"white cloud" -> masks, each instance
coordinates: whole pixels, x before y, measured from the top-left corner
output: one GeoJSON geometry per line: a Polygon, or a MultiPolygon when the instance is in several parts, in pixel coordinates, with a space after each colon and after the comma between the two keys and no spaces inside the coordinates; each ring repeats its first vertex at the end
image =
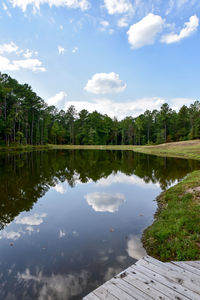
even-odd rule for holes
{"type": "Polygon", "coordinates": [[[145,17],[137,23],[133,24],[129,29],[127,33],[128,37],[128,40],[133,50],[134,49],[139,48],[144,46],[153,44],[158,33],[162,31],[163,27],[165,21],[160,16],[150,13],[145,17]]]}
{"type": "Polygon", "coordinates": [[[27,59],[32,57],[33,56],[33,52],[28,49],[23,53],[23,55],[26,59],[27,57],[27,59]]]}
{"type": "Polygon", "coordinates": [[[70,105],[74,105],[78,111],[81,111],[82,109],[86,109],[90,112],[97,111],[102,114],[106,114],[111,117],[116,117],[120,120],[126,117],[126,116],[130,116],[135,117],[141,114],[146,110],[151,110],[158,109],[160,108],[162,104],[166,102],[166,101],[167,100],[156,97],[151,97],[153,98],[144,98],[138,99],[134,101],[120,102],[115,102],[109,99],[97,99],[91,102],[87,101],[68,101],[65,106],[65,111],[70,105]]]}
{"type": "Polygon", "coordinates": [[[128,25],[127,19],[128,18],[124,17],[120,19],[119,19],[117,24],[119,28],[120,27],[127,27],[128,25]]]}
{"type": "Polygon", "coordinates": [[[65,50],[65,48],[61,46],[58,46],[58,51],[59,55],[64,54],[65,50]]]}
{"type": "Polygon", "coordinates": [[[181,107],[182,106],[184,105],[189,106],[189,105],[194,103],[195,101],[195,99],[187,98],[174,98],[170,100],[170,106],[173,110],[178,111],[181,107]]]}
{"type": "Polygon", "coordinates": [[[48,4],[51,8],[52,6],[59,7],[75,8],[79,8],[83,11],[89,9],[90,5],[90,4],[88,0],[8,0],[13,6],[14,7],[19,7],[24,12],[26,11],[28,6],[31,5],[33,6],[34,10],[35,11],[40,10],[40,5],[44,4],[48,4]]]}
{"type": "Polygon", "coordinates": [[[100,25],[101,25],[100,31],[104,32],[108,32],[109,34],[113,34],[114,30],[111,28],[110,27],[110,23],[108,21],[104,20],[102,21],[100,21],[100,25]]]}
{"type": "Polygon", "coordinates": [[[79,48],[77,47],[75,47],[72,49],[72,53],[76,53],[77,52],[79,48]]]}
{"type": "Polygon", "coordinates": [[[195,15],[190,17],[189,22],[185,22],[184,27],[185,28],[182,28],[179,34],[171,33],[165,35],[161,38],[161,42],[168,44],[175,43],[181,41],[181,40],[190,36],[195,32],[196,32],[199,25],[199,20],[197,16],[195,15]]]}
{"type": "Polygon", "coordinates": [[[92,206],[93,209],[98,212],[108,212],[113,213],[117,211],[118,211],[120,205],[125,202],[125,197],[123,194],[117,193],[110,193],[100,192],[96,192],[94,193],[90,193],[86,195],[85,195],[84,199],[85,198],[88,204],[88,205],[92,206]]]}
{"type": "Polygon", "coordinates": [[[52,97],[47,100],[48,105],[53,105],[59,108],[60,109],[62,109],[64,106],[66,102],[67,94],[63,91],[60,92],[56,94],[56,95],[52,97]]]}
{"type": "Polygon", "coordinates": [[[34,72],[45,72],[46,70],[43,66],[42,68],[42,63],[40,60],[36,59],[32,59],[14,60],[12,61],[7,58],[3,56],[0,56],[0,67],[1,71],[18,71],[22,69],[25,69],[30,70],[34,72]]]}
{"type": "Polygon", "coordinates": [[[15,220],[16,223],[19,224],[34,226],[37,226],[43,223],[44,221],[43,219],[48,216],[46,215],[48,214],[44,213],[42,214],[36,214],[28,216],[22,217],[17,217],[15,220]]]}
{"type": "Polygon", "coordinates": [[[10,43],[0,45],[0,54],[3,54],[4,56],[0,55],[0,67],[1,71],[17,71],[23,69],[32,70],[30,71],[37,72],[44,72],[47,70],[42,66],[42,62],[38,59],[34,58],[30,58],[34,55],[33,54],[37,55],[38,53],[37,52],[33,52],[28,49],[24,50],[19,48],[14,42],[10,42],[10,43]],[[22,56],[23,59],[18,59],[12,60],[8,59],[5,55],[9,55],[7,54],[14,54],[17,56],[22,56]]]}
{"type": "Polygon", "coordinates": [[[27,69],[32,71],[35,72],[44,72],[47,70],[43,67],[42,66],[42,62],[38,59],[33,59],[29,58],[31,59],[17,60],[13,60],[12,64],[16,67],[17,70],[23,69],[27,69]]]}
{"type": "Polygon", "coordinates": [[[145,256],[146,254],[145,248],[144,250],[141,240],[141,237],[139,236],[130,235],[130,236],[127,242],[127,252],[129,256],[133,258],[138,260],[145,256]]]}
{"type": "Polygon", "coordinates": [[[2,72],[7,71],[14,71],[18,70],[17,66],[15,65],[8,59],[6,57],[0,56],[0,68],[2,72]]]}
{"type": "Polygon", "coordinates": [[[108,12],[108,13],[112,15],[115,14],[130,13],[133,9],[133,7],[130,1],[128,0],[104,0],[104,5],[108,12]]]}
{"type": "Polygon", "coordinates": [[[124,83],[121,79],[120,81],[119,75],[113,72],[109,73],[98,73],[94,75],[93,75],[92,79],[88,80],[88,81],[84,89],[88,92],[90,92],[96,94],[100,94],[117,93],[122,92],[126,87],[126,83],[124,83]]]}
{"type": "Polygon", "coordinates": [[[0,54],[9,54],[14,52],[16,53],[19,48],[15,43],[11,41],[10,43],[5,44],[1,44],[0,47],[0,54]]]}
{"type": "Polygon", "coordinates": [[[66,182],[62,183],[58,183],[54,188],[58,193],[63,194],[67,191],[66,185],[67,186],[66,182]]]}

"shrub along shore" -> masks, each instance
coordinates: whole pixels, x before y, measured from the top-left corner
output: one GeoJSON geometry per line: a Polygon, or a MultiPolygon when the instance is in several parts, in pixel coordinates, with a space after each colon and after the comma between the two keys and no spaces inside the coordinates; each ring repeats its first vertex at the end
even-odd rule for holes
{"type": "MultiPolygon", "coordinates": [[[[142,239],[145,248],[148,254],[162,261],[179,260],[200,260],[200,170],[191,173],[182,181],[161,194],[157,199],[158,209],[155,215],[154,223],[144,231],[142,239]]],[[[1,147],[0,150],[4,151],[9,150],[25,151],[49,149],[53,149],[57,150],[62,149],[69,149],[73,150],[78,149],[116,150],[129,150],[154,155],[169,157],[175,157],[200,160],[200,140],[193,140],[189,141],[170,143],[152,146],[101,146],[97,145],[93,146],[63,145],[33,146],[5,147],[1,147]]]]}

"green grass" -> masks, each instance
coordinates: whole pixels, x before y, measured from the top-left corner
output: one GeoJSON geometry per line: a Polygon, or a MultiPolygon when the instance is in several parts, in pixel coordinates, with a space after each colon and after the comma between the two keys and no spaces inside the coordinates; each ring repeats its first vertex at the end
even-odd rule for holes
{"type": "Polygon", "coordinates": [[[160,260],[165,261],[175,260],[179,261],[190,260],[200,260],[200,171],[194,171],[184,180],[168,190],[164,192],[157,198],[158,204],[158,210],[156,214],[154,223],[144,231],[142,240],[148,254],[160,260]]]}
{"type": "Polygon", "coordinates": [[[0,146],[0,152],[22,152],[38,150],[46,150],[51,148],[47,145],[14,145],[10,146],[0,146]]]}
{"type": "Polygon", "coordinates": [[[190,141],[178,142],[151,146],[143,146],[121,145],[107,145],[109,146],[101,145],[49,145],[51,149],[70,149],[101,150],[128,150],[154,155],[169,157],[173,157],[200,160],[200,140],[194,140],[190,141]]]}

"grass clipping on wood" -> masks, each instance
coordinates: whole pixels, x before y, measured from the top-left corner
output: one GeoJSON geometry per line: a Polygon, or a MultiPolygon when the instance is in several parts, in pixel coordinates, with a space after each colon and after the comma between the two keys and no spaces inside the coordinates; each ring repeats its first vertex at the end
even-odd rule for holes
{"type": "Polygon", "coordinates": [[[163,193],[157,198],[158,204],[158,209],[156,213],[154,223],[144,231],[142,240],[145,248],[148,254],[162,261],[169,261],[173,260],[177,261],[200,260],[200,171],[195,171],[190,174],[184,180],[163,193]]]}

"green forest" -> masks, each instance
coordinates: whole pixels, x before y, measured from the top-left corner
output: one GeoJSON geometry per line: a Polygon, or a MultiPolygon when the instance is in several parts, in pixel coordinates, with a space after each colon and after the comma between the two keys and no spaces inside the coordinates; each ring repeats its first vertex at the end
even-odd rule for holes
{"type": "Polygon", "coordinates": [[[85,109],[77,113],[75,106],[70,106],[67,111],[59,110],[54,106],[48,106],[32,89],[28,84],[19,84],[17,80],[13,79],[9,75],[0,73],[0,145],[11,145],[26,144],[34,145],[57,144],[94,145],[134,145],[157,144],[167,142],[188,140],[200,138],[200,102],[196,101],[188,107],[183,105],[178,112],[171,109],[167,103],[163,104],[159,111],[155,110],[151,111],[147,110],[142,114],[135,118],[128,116],[124,119],[120,121],[115,118],[111,118],[107,115],[103,115],[95,111],[90,113],[85,109]]]}

